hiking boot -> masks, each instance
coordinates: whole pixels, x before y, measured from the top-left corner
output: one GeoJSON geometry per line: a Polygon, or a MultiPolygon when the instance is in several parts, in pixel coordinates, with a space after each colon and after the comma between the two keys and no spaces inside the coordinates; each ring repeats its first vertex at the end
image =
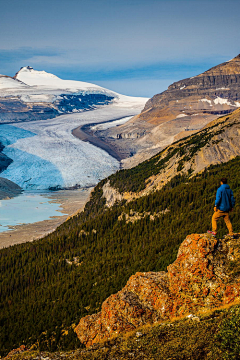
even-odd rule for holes
{"type": "Polygon", "coordinates": [[[223,237],[227,238],[235,239],[238,237],[234,234],[228,234],[223,237]]]}
{"type": "Polygon", "coordinates": [[[211,236],[215,237],[217,233],[213,231],[208,230],[207,233],[213,235],[211,236]]]}

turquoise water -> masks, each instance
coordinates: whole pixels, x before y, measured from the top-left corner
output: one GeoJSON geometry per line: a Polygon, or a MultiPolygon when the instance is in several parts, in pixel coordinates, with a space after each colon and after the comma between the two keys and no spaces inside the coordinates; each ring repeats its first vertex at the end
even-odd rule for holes
{"type": "Polygon", "coordinates": [[[65,214],[59,212],[61,209],[61,205],[57,203],[51,203],[52,199],[47,198],[47,193],[33,193],[24,191],[24,193],[16,197],[9,200],[0,200],[0,232],[10,230],[12,226],[36,222],[50,219],[53,216],[59,216],[65,214]]]}

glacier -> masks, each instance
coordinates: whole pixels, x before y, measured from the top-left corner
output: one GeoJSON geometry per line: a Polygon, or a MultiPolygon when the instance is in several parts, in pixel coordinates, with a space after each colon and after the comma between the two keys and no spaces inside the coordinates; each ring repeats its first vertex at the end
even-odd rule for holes
{"type": "Polygon", "coordinates": [[[5,105],[9,103],[8,111],[12,112],[13,119],[5,116],[4,112],[0,113],[0,140],[5,147],[3,153],[13,160],[7,169],[1,173],[0,177],[7,178],[20,186],[25,190],[39,190],[82,187],[90,187],[95,185],[102,179],[117,171],[120,165],[119,161],[100,148],[80,140],[72,135],[73,129],[85,124],[97,124],[118,120],[119,124],[125,122],[131,117],[140,113],[148,99],[144,98],[131,97],[122,95],[94,84],[70,80],[63,80],[52,74],[42,71],[34,70],[31,66],[21,68],[13,78],[2,75],[0,77],[0,97],[5,105]],[[35,114],[33,118],[22,119],[24,112],[35,114]],[[13,106],[19,106],[19,110],[16,114],[19,118],[14,119],[13,106]],[[53,113],[50,119],[51,110],[53,113]]]}
{"type": "Polygon", "coordinates": [[[0,138],[5,146],[3,152],[13,160],[7,169],[1,173],[1,177],[6,178],[14,182],[26,190],[32,189],[41,190],[52,188],[69,188],[77,186],[82,187],[88,187],[96,185],[100,180],[119,170],[119,162],[103,150],[87,142],[83,142],[72,135],[72,129],[84,124],[91,123],[101,123],[115,119],[124,118],[137,114],[141,111],[138,106],[127,107],[124,103],[122,108],[118,105],[109,105],[95,110],[78,113],[63,115],[53,119],[18,123],[7,125],[0,125],[0,138]]]}

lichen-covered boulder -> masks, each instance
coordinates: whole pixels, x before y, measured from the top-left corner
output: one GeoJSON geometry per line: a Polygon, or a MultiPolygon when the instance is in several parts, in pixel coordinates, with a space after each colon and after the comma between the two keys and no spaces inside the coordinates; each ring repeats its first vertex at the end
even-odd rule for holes
{"type": "Polygon", "coordinates": [[[228,304],[240,298],[240,238],[235,239],[227,238],[218,240],[207,234],[193,234],[188,236],[180,246],[177,257],[174,263],[168,266],[168,272],[157,272],[137,273],[130,277],[126,285],[122,290],[105,300],[99,313],[82,318],[75,330],[81,342],[89,346],[107,340],[117,334],[133,330],[140,326],[173,318],[173,317],[186,315],[228,304]]]}

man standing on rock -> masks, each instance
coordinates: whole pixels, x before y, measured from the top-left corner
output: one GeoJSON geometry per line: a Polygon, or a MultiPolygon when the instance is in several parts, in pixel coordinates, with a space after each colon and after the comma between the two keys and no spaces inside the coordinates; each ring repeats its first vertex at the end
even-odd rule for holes
{"type": "Polygon", "coordinates": [[[229,212],[233,210],[235,204],[235,200],[232,191],[227,183],[227,179],[222,177],[221,181],[221,185],[218,189],[216,195],[215,205],[214,209],[214,213],[212,217],[212,231],[208,231],[208,233],[213,234],[211,235],[216,236],[217,232],[217,221],[222,217],[223,217],[229,232],[229,235],[233,237],[233,230],[231,222],[229,216],[229,212]]]}

